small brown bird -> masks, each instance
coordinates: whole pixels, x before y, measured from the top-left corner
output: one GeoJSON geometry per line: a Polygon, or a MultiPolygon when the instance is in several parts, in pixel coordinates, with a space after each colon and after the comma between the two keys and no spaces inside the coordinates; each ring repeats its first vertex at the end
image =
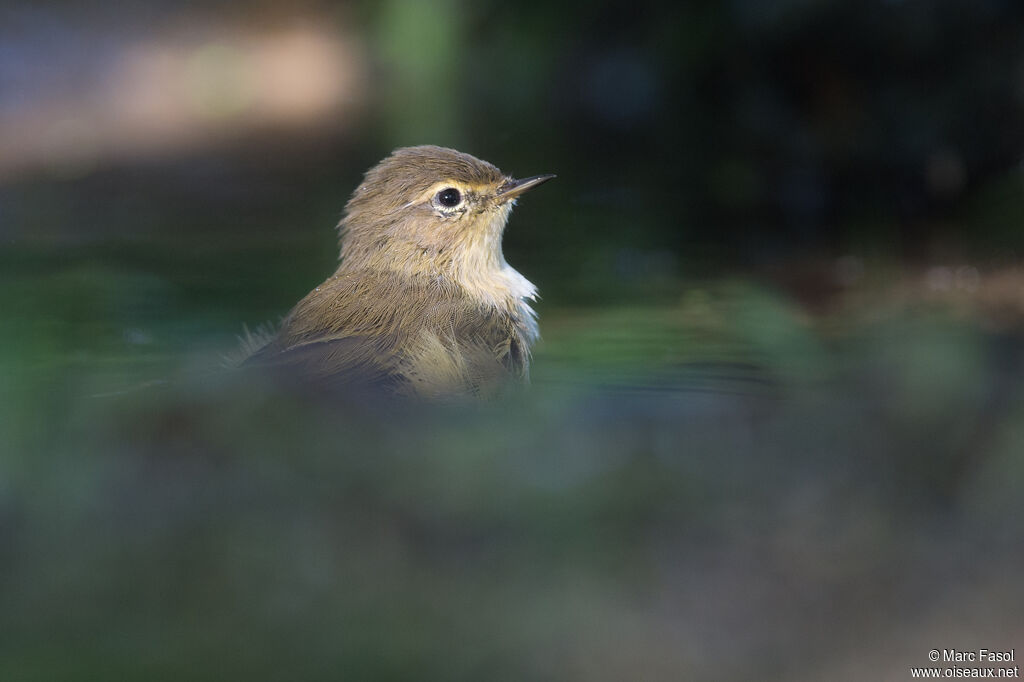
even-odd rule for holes
{"type": "Polygon", "coordinates": [[[490,396],[509,380],[528,381],[530,348],[539,335],[535,313],[528,303],[536,297],[536,287],[506,263],[501,246],[502,235],[512,207],[522,193],[556,176],[540,175],[516,181],[491,164],[454,150],[431,145],[398,149],[372,169],[350,199],[340,225],[340,265],[335,273],[293,307],[275,335],[259,340],[249,337],[246,364],[273,365],[317,382],[376,387],[403,395],[438,397],[466,394],[490,396]]]}

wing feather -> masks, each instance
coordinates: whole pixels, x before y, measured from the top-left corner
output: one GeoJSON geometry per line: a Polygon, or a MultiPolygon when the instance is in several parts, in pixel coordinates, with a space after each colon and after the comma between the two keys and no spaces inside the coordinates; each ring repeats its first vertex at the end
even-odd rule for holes
{"type": "Polygon", "coordinates": [[[242,365],[274,367],[286,373],[333,386],[352,385],[377,387],[392,391],[434,396],[455,393],[491,394],[510,379],[521,381],[527,379],[528,343],[523,326],[512,312],[478,304],[461,291],[434,281],[397,281],[374,274],[360,277],[334,276],[301,301],[283,322],[280,330],[262,346],[252,350],[242,365]]]}

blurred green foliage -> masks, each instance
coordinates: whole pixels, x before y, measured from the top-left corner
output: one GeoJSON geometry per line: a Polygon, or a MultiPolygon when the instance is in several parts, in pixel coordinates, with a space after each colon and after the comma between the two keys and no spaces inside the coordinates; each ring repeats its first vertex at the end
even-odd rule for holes
{"type": "MultiPolygon", "coordinates": [[[[0,404],[5,444],[0,495],[0,678],[16,680],[140,678],[187,679],[620,679],[625,676],[791,679],[806,666],[826,671],[879,627],[898,642],[895,656],[911,665],[921,652],[887,628],[896,614],[962,607],[967,595],[986,616],[995,642],[1024,597],[1016,584],[997,583],[1019,561],[1024,405],[1015,389],[1020,378],[996,351],[1001,339],[941,309],[828,322],[811,320],[788,300],[746,280],[697,282],[673,305],[546,309],[531,391],[490,405],[393,405],[292,391],[216,368],[217,353],[232,342],[202,329],[224,322],[169,294],[176,288],[159,279],[93,264],[32,281],[23,273],[5,283],[4,394],[0,404]]],[[[915,627],[953,637],[927,618],[915,627]]]]}
{"type": "MultiPolygon", "coordinates": [[[[163,158],[4,179],[0,194],[0,680],[822,679],[856,662],[854,678],[895,678],[935,647],[1012,646],[1019,632],[1024,411],[1019,277],[991,285],[987,269],[1014,265],[1021,246],[1021,4],[1009,2],[710,2],[641,5],[390,1],[301,7],[360,39],[370,83],[366,109],[346,127],[256,135],[163,158]],[[335,266],[337,217],[361,173],[395,146],[425,142],[458,146],[518,175],[553,172],[560,177],[517,207],[504,242],[507,259],[540,287],[541,343],[535,352],[532,389],[492,404],[398,405],[290,390],[221,368],[243,326],[275,320],[335,266]]],[[[7,34],[0,85],[19,84],[14,70],[74,42],[78,16],[104,20],[110,10],[69,2],[31,11],[7,1],[0,8],[39,43],[7,34]]],[[[138,3],[115,38],[188,13],[172,2],[138,3]]],[[[280,10],[267,4],[251,11],[272,24],[280,10]]]]}

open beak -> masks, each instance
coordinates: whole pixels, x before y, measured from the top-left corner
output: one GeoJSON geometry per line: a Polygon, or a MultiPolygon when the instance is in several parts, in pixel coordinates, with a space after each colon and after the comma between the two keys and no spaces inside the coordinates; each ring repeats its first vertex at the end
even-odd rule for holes
{"type": "Polygon", "coordinates": [[[502,202],[512,200],[528,190],[556,177],[552,174],[535,176],[519,180],[513,179],[509,179],[498,188],[497,193],[498,199],[502,202]]]}

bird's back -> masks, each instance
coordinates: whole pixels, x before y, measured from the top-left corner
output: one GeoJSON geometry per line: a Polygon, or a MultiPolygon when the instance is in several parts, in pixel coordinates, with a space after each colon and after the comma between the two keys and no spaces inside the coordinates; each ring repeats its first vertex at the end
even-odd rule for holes
{"type": "Polygon", "coordinates": [[[332,385],[367,386],[401,394],[435,397],[463,394],[490,395],[511,380],[527,380],[532,321],[514,301],[503,307],[480,303],[456,285],[432,277],[411,277],[374,271],[338,272],[298,303],[269,342],[252,352],[243,364],[278,367],[296,377],[332,385]]]}

